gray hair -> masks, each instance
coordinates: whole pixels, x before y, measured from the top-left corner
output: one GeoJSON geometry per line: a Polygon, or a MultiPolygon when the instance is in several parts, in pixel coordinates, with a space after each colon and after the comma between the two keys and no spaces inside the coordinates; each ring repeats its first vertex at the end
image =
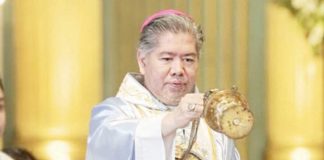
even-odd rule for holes
{"type": "Polygon", "coordinates": [[[168,14],[157,18],[155,19],[146,26],[143,29],[143,30],[140,35],[139,50],[142,54],[147,54],[153,51],[158,44],[158,39],[160,35],[166,32],[177,33],[190,33],[195,38],[196,44],[196,49],[199,55],[201,50],[204,39],[203,33],[201,27],[195,24],[195,22],[189,17],[172,14],[168,14]]]}

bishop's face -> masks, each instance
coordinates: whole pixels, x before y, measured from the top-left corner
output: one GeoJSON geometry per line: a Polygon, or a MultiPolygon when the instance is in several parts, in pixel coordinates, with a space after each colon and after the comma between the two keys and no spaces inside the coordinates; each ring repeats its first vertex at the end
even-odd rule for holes
{"type": "Polygon", "coordinates": [[[181,33],[173,34],[175,33],[166,32],[161,35],[158,41],[158,45],[152,52],[145,55],[143,54],[138,54],[138,62],[140,71],[144,76],[144,84],[149,91],[158,99],[162,102],[167,105],[177,105],[182,97],[186,94],[193,91],[194,89],[197,71],[198,71],[198,62],[199,56],[196,47],[196,43],[194,38],[191,34],[187,33],[181,33]]]}

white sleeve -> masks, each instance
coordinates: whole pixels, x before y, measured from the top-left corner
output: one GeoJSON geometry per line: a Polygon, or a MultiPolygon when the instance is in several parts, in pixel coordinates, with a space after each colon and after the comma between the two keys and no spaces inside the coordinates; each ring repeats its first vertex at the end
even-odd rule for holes
{"type": "Polygon", "coordinates": [[[165,152],[164,143],[161,131],[161,126],[162,116],[157,117],[141,119],[136,129],[135,136],[135,154],[136,160],[164,160],[166,159],[165,152]]]}
{"type": "Polygon", "coordinates": [[[235,145],[234,140],[229,138],[224,135],[225,139],[224,152],[225,157],[226,155],[226,160],[240,160],[240,156],[238,150],[237,150],[235,145]]]}
{"type": "Polygon", "coordinates": [[[213,132],[216,134],[214,134],[216,139],[216,143],[217,157],[218,159],[231,160],[240,160],[240,156],[238,151],[235,146],[234,140],[227,137],[227,136],[223,134],[218,132],[213,132]]]}
{"type": "Polygon", "coordinates": [[[0,160],[14,160],[6,154],[1,151],[0,152],[0,160]]]}

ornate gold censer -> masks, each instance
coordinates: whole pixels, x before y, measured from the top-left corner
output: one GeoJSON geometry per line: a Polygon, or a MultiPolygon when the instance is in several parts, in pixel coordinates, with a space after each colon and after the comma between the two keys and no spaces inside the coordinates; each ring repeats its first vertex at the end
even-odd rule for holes
{"type": "MultiPolygon", "coordinates": [[[[204,98],[204,108],[203,117],[210,128],[211,128],[215,131],[223,133],[229,137],[233,139],[239,139],[244,137],[248,135],[251,130],[253,125],[254,119],[253,115],[249,108],[247,101],[244,96],[239,93],[237,87],[233,86],[230,90],[223,90],[213,89],[205,93],[204,98]]],[[[186,150],[185,150],[180,158],[175,158],[181,160],[200,159],[195,155],[190,152],[191,149],[196,140],[197,136],[197,132],[199,124],[199,119],[193,121],[190,135],[189,144],[186,150]]]]}

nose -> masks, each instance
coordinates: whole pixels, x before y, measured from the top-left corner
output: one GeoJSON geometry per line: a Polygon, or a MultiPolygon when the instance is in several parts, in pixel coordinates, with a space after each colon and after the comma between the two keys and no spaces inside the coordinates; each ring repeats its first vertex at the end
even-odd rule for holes
{"type": "Polygon", "coordinates": [[[183,76],[185,70],[183,62],[180,60],[176,60],[174,61],[173,62],[171,68],[171,75],[174,76],[183,76]]]}

